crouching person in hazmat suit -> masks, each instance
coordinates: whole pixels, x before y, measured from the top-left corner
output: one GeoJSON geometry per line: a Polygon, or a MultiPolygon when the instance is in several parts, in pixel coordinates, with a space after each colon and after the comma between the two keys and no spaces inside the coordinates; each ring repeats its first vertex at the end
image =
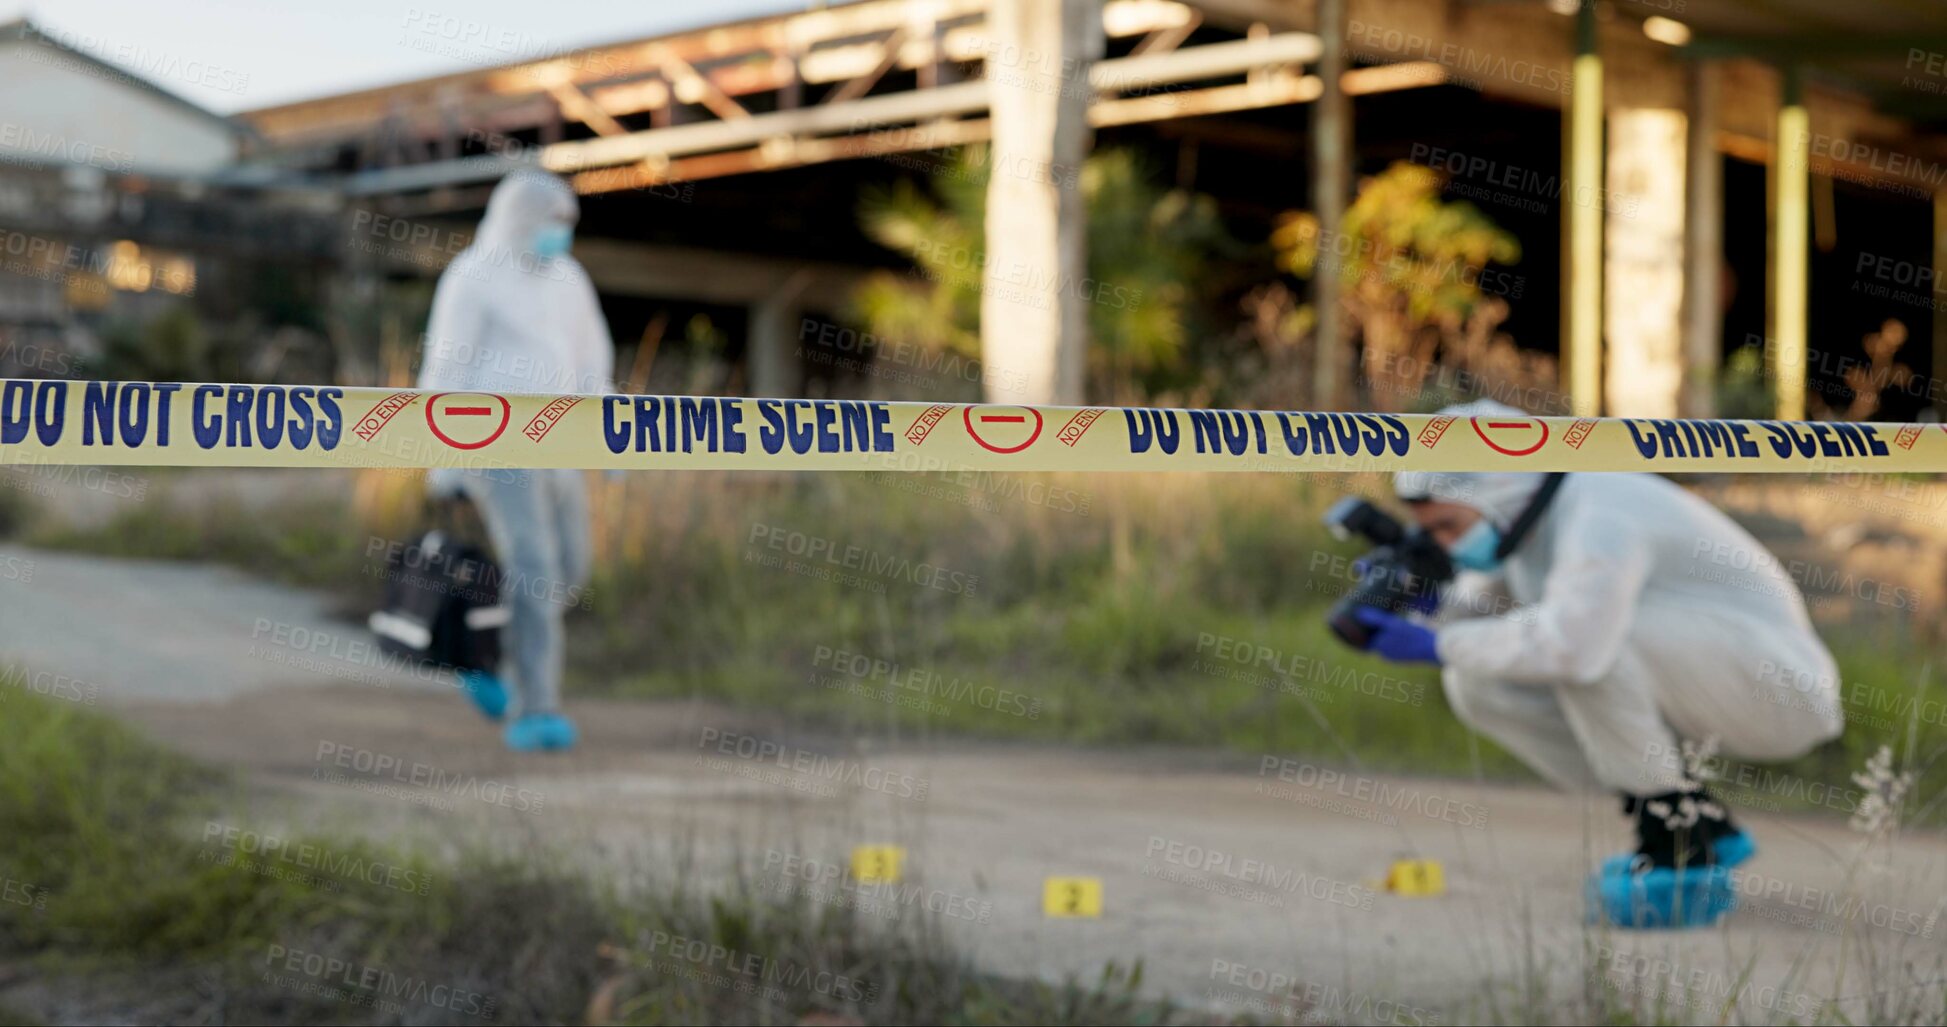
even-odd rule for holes
{"type": "MultiPolygon", "coordinates": [[[[1625,813],[1636,818],[1637,851],[1607,860],[1590,882],[1591,907],[1621,926],[1672,926],[1711,923],[1735,901],[1729,870],[1755,853],[1754,842],[1686,770],[1684,741],[1744,761],[1788,761],[1839,735],[1843,726],[1835,661],[1817,635],[1795,583],[1758,541],[1714,507],[1662,477],[1647,474],[1403,472],[1395,477],[1395,492],[1460,572],[1433,626],[1371,606],[1352,611],[1370,633],[1367,649],[1392,660],[1439,664],[1448,702],[1464,724],[1490,737],[1559,788],[1620,792],[1625,813]],[[1498,585],[1513,602],[1493,611],[1465,598],[1498,585]]],[[[1458,417],[1522,416],[1501,403],[1479,402],[1440,411],[1458,417]]]]}
{"type": "MultiPolygon", "coordinates": [[[[560,178],[525,169],[509,175],[494,189],[474,240],[442,273],[433,301],[418,387],[423,390],[548,394],[612,392],[613,345],[589,277],[568,252],[579,209],[574,193],[560,178]]],[[[582,472],[575,469],[439,468],[429,474],[428,488],[437,498],[463,494],[478,508],[503,573],[501,601],[511,609],[503,637],[503,669],[513,692],[495,675],[470,671],[461,678],[468,695],[490,720],[508,719],[504,739],[515,750],[558,750],[573,747],[577,729],[559,710],[564,653],[563,619],[568,601],[586,583],[591,559],[588,505],[582,472]]]]}

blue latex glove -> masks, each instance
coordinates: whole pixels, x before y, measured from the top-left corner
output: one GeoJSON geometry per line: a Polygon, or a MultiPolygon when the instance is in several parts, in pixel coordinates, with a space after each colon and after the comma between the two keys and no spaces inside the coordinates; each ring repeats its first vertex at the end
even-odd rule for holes
{"type": "Polygon", "coordinates": [[[1439,664],[1436,643],[1436,635],[1433,630],[1380,609],[1369,607],[1357,607],[1353,613],[1354,619],[1374,633],[1365,650],[1393,662],[1439,664]]]}

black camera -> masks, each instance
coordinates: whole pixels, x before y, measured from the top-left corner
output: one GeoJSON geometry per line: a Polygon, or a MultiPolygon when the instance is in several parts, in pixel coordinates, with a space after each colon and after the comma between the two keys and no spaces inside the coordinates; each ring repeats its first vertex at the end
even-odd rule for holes
{"type": "Polygon", "coordinates": [[[1396,614],[1430,607],[1440,585],[1454,578],[1455,569],[1445,548],[1421,530],[1409,529],[1375,505],[1357,497],[1345,497],[1328,510],[1323,521],[1336,538],[1362,537],[1376,546],[1360,559],[1361,572],[1357,585],[1331,608],[1326,621],[1335,635],[1354,648],[1365,649],[1372,631],[1354,617],[1355,609],[1368,606],[1396,614]]]}

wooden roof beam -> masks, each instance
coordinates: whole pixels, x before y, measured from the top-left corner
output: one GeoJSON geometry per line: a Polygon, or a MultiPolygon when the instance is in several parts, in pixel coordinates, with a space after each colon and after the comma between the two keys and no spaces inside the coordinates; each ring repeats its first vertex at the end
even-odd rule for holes
{"type": "MultiPolygon", "coordinates": [[[[808,137],[851,134],[876,126],[895,126],[983,113],[988,106],[988,84],[981,79],[932,88],[864,97],[845,104],[778,111],[732,120],[693,123],[614,136],[552,144],[540,149],[540,164],[547,169],[571,175],[599,168],[758,146],[771,139],[803,140],[808,137]]],[[[1099,62],[1089,69],[1091,87],[1110,95],[1245,74],[1255,69],[1314,62],[1322,49],[1318,38],[1307,33],[1289,33],[1206,45],[1168,53],[1125,57],[1099,62]]],[[[506,165],[476,158],[433,165],[405,166],[353,177],[347,188],[356,193],[417,189],[505,174],[506,165]]],[[[1160,111],[1182,103],[1181,93],[1160,92],[1149,106],[1160,111]]]]}
{"type": "Polygon", "coordinates": [[[881,59],[867,74],[847,81],[829,95],[825,101],[829,104],[845,103],[865,96],[891,70],[901,63],[901,52],[909,37],[908,26],[902,25],[893,29],[881,45],[881,59]]]}
{"type": "Polygon", "coordinates": [[[726,121],[749,119],[752,115],[706,75],[700,74],[694,66],[671,50],[665,48],[659,52],[657,62],[673,86],[675,96],[680,102],[701,104],[726,121]]]}
{"type": "MultiPolygon", "coordinates": [[[[784,88],[794,76],[785,54],[801,54],[806,66],[803,82],[824,83],[853,79],[880,62],[881,50],[870,42],[846,42],[887,32],[910,23],[913,14],[905,0],[868,0],[862,3],[708,28],[666,37],[584,49],[529,63],[467,72],[260,109],[242,115],[268,136],[295,142],[314,138],[362,134],[391,105],[417,106],[432,103],[441,92],[458,96],[462,107],[503,104],[519,97],[547,94],[554,83],[565,81],[596,96],[609,84],[656,74],[670,57],[683,61],[727,98],[784,88]]],[[[900,67],[909,70],[941,60],[980,61],[992,39],[983,24],[987,0],[941,0],[932,15],[941,24],[974,18],[976,23],[951,27],[937,46],[932,39],[910,38],[901,49],[900,67]]],[[[1148,34],[1182,24],[1196,12],[1177,0],[1107,0],[1103,7],[1104,32],[1113,38],[1148,34]]]]}
{"type": "MultiPolygon", "coordinates": [[[[677,182],[732,176],[786,166],[805,166],[841,160],[889,156],[990,140],[992,122],[984,118],[948,122],[936,122],[905,129],[823,139],[793,139],[788,147],[759,147],[671,160],[651,168],[641,164],[582,172],[570,178],[577,192],[584,195],[647,188],[677,182]]],[[[1099,128],[1313,102],[1323,90],[1317,77],[1288,75],[1251,83],[1099,101],[1090,108],[1090,124],[1099,128]]]]}
{"type": "Polygon", "coordinates": [[[597,103],[569,82],[560,82],[551,87],[549,91],[558,104],[563,116],[582,122],[598,134],[604,136],[626,135],[627,129],[597,103]]]}

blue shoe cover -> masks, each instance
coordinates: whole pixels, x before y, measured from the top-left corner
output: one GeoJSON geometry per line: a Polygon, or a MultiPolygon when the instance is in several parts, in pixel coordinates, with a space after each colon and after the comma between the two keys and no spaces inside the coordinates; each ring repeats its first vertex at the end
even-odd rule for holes
{"type": "Polygon", "coordinates": [[[488,720],[497,722],[502,719],[509,704],[508,690],[496,675],[480,670],[463,670],[458,673],[459,687],[488,720]]]}
{"type": "Polygon", "coordinates": [[[1586,887],[1592,922],[1605,922],[1624,928],[1700,927],[1713,924],[1736,905],[1736,893],[1730,868],[1722,865],[1677,869],[1661,867],[1635,872],[1624,866],[1622,873],[1607,873],[1608,862],[1604,871],[1591,876],[1586,887]]]}
{"type": "Polygon", "coordinates": [[[572,748],[577,740],[577,731],[572,721],[558,713],[538,713],[526,715],[506,727],[504,734],[505,742],[510,749],[517,751],[559,751],[572,748]]]}
{"type": "Polygon", "coordinates": [[[1721,838],[1713,845],[1716,865],[1727,869],[1734,868],[1749,860],[1756,852],[1755,840],[1747,833],[1741,832],[1721,838]]]}

